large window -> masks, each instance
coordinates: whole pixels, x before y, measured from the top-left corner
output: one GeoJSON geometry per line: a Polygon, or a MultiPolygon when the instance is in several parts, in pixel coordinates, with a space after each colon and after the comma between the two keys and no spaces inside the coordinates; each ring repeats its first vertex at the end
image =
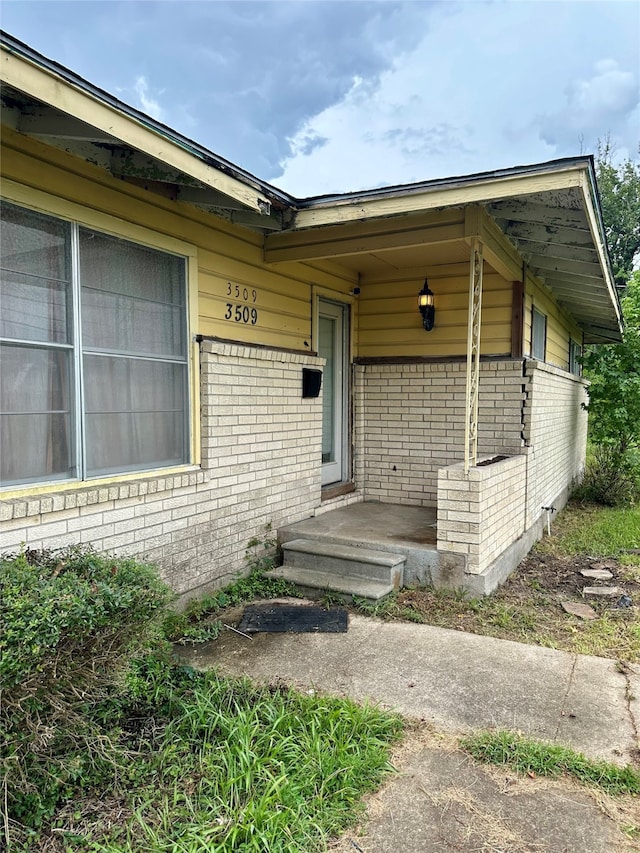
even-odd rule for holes
{"type": "Polygon", "coordinates": [[[63,479],[82,479],[169,466],[188,461],[188,381],[185,258],[142,246],[10,204],[2,204],[0,304],[0,483],[5,486],[63,479]]]}

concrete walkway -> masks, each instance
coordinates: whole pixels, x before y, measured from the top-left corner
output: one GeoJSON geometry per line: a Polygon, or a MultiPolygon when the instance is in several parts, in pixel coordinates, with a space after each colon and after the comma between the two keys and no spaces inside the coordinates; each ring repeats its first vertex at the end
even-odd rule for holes
{"type": "MultiPolygon", "coordinates": [[[[640,667],[625,673],[612,661],[422,625],[381,621],[352,614],[347,634],[257,634],[250,640],[228,629],[213,643],[181,653],[191,665],[203,668],[214,666],[227,675],[245,675],[258,682],[283,681],[299,688],[376,703],[431,725],[422,728],[453,734],[495,727],[518,731],[529,736],[568,745],[592,758],[623,764],[637,762],[640,719],[640,667]]],[[[429,742],[401,762],[400,773],[385,787],[364,836],[336,848],[342,851],[482,851],[604,851],[635,849],[620,841],[620,829],[604,818],[585,791],[546,793],[535,801],[539,810],[534,821],[528,790],[519,802],[512,796],[505,813],[504,784],[495,781],[495,770],[480,768],[457,751],[437,749],[429,742]],[[521,839],[501,846],[478,846],[477,840],[489,830],[476,820],[479,814],[491,815],[493,832],[501,832],[497,815],[506,820],[504,829],[521,839]],[[445,813],[453,823],[449,837],[442,827],[445,813]],[[466,840],[455,830],[466,826],[466,840]],[[473,791],[473,806],[463,800],[473,791]]]]}

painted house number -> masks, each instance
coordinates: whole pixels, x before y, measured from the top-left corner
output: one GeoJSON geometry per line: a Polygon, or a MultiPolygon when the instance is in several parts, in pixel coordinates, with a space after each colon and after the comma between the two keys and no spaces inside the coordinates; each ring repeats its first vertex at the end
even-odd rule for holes
{"type": "MultiPolygon", "coordinates": [[[[246,304],[239,304],[227,302],[224,317],[224,319],[239,323],[255,325],[258,319],[258,312],[257,308],[246,304]]],[[[244,287],[227,282],[227,296],[255,305],[257,301],[257,290],[244,287]]]]}

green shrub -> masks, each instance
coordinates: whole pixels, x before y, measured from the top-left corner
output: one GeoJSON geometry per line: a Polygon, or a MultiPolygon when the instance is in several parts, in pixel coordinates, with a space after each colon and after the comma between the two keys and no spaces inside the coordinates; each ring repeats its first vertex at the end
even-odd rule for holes
{"type": "Polygon", "coordinates": [[[29,551],[0,559],[0,618],[4,629],[0,638],[0,742],[0,770],[10,819],[27,827],[38,827],[77,779],[103,778],[121,759],[111,732],[94,712],[109,695],[116,693],[133,656],[146,650],[159,636],[159,619],[171,597],[171,592],[158,578],[153,568],[128,559],[99,554],[88,548],[71,548],[57,551],[29,551]]]}
{"type": "Polygon", "coordinates": [[[640,497],[640,452],[635,448],[621,450],[617,445],[603,444],[594,447],[588,458],[583,482],[573,494],[573,499],[610,506],[630,506],[637,502],[640,497]]]}

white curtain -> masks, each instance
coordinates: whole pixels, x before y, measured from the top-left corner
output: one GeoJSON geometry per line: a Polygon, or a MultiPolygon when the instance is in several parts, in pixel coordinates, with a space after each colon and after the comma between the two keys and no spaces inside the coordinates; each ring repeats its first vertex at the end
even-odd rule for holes
{"type": "Polygon", "coordinates": [[[0,481],[5,485],[74,476],[73,425],[73,400],[70,378],[72,350],[71,328],[72,324],[69,250],[70,226],[66,223],[4,203],[2,209],[0,297],[0,481]]]}
{"type": "Polygon", "coordinates": [[[80,234],[80,271],[82,287],[83,368],[84,374],[86,455],[87,475],[164,466],[186,461],[187,366],[186,362],[185,265],[183,259],[81,229],[80,234]]]}

